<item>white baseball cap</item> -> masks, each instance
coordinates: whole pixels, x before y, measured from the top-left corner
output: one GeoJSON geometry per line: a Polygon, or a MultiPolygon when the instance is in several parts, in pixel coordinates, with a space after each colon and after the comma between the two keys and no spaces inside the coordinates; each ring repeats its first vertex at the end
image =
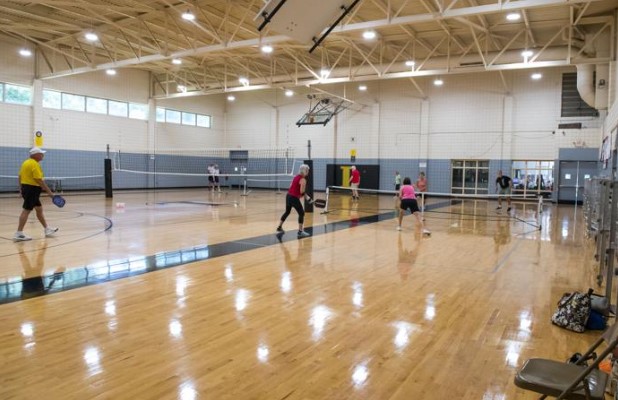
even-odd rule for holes
{"type": "Polygon", "coordinates": [[[42,148],[36,147],[34,147],[30,149],[29,152],[30,155],[41,154],[45,154],[46,152],[47,151],[40,149],[42,148]]]}

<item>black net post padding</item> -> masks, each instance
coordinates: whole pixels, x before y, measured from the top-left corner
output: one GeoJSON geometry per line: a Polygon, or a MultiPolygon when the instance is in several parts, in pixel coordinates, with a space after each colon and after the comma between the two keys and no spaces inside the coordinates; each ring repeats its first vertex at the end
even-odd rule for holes
{"type": "MultiPolygon", "coordinates": [[[[314,195],[313,185],[314,181],[313,177],[314,173],[313,166],[313,160],[303,160],[304,164],[308,165],[310,169],[309,170],[309,174],[306,178],[306,182],[305,193],[313,199],[314,195]]],[[[304,203],[304,208],[305,212],[313,212],[313,204],[307,200],[305,196],[304,203]]]]}
{"type": "Polygon", "coordinates": [[[109,157],[104,160],[104,169],[105,191],[105,197],[108,198],[112,198],[113,196],[112,185],[112,161],[109,157]]]}

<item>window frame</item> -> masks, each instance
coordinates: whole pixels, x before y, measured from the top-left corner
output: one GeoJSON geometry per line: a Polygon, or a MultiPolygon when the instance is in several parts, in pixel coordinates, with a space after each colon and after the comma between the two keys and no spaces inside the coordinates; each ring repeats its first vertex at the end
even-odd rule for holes
{"type": "Polygon", "coordinates": [[[31,106],[33,101],[33,91],[31,86],[27,86],[23,85],[9,83],[3,82],[3,93],[2,95],[4,103],[18,105],[31,106]],[[28,95],[28,101],[26,104],[25,102],[11,101],[8,99],[9,89],[14,88],[19,90],[23,90],[27,91],[28,95]]]}
{"type": "Polygon", "coordinates": [[[452,194],[489,195],[489,160],[471,160],[451,159],[451,179],[450,181],[452,194]],[[453,181],[455,173],[455,170],[461,170],[461,186],[455,186],[453,181]],[[472,174],[474,178],[474,187],[467,185],[468,171],[473,171],[472,174]],[[479,181],[482,177],[481,173],[487,177],[487,186],[479,186],[479,181]]]}
{"type": "Polygon", "coordinates": [[[73,111],[81,112],[85,112],[86,108],[86,96],[69,93],[63,92],[61,92],[61,104],[62,110],[73,111]],[[66,108],[65,105],[65,96],[67,99],[71,97],[80,98],[84,99],[83,100],[82,105],[83,106],[81,110],[80,109],[66,108]]]}

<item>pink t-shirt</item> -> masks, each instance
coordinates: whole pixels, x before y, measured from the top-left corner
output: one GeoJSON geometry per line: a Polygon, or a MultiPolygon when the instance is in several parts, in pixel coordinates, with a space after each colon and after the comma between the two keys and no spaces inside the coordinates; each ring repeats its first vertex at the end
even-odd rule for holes
{"type": "Polygon", "coordinates": [[[412,185],[405,185],[401,187],[401,198],[402,200],[409,199],[416,199],[416,196],[414,188],[412,185]]]}

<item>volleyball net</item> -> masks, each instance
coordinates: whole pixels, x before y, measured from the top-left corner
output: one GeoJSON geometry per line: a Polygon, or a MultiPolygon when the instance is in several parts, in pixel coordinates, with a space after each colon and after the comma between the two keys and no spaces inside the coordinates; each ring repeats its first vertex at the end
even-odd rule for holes
{"type": "MultiPolygon", "coordinates": [[[[427,192],[423,193],[417,192],[417,202],[423,217],[430,221],[437,222],[451,228],[466,226],[481,222],[507,222],[521,225],[519,233],[543,229],[542,225],[544,205],[542,196],[507,195],[477,195],[427,192]],[[511,210],[507,212],[508,208],[507,196],[511,198],[511,210]],[[501,208],[499,209],[498,198],[502,198],[501,208]]],[[[355,214],[364,214],[368,215],[399,212],[400,202],[397,191],[391,190],[357,189],[360,199],[355,201],[352,196],[352,188],[339,186],[327,186],[325,194],[316,194],[315,198],[324,198],[327,203],[322,213],[355,214]]]]}
{"type": "MultiPolygon", "coordinates": [[[[74,191],[99,191],[105,189],[103,161],[105,152],[83,152],[55,149],[48,149],[41,164],[45,177],[45,181],[54,192],[74,191]]],[[[18,176],[21,164],[29,157],[28,148],[8,148],[4,147],[0,153],[0,192],[13,193],[18,192],[19,181],[18,176]]]]}
{"type": "MultiPolygon", "coordinates": [[[[42,164],[46,182],[54,192],[81,191],[98,191],[112,189],[150,189],[207,187],[218,188],[238,188],[246,193],[255,188],[274,189],[287,189],[302,161],[294,158],[294,148],[260,148],[164,149],[158,148],[150,151],[142,149],[120,148],[97,152],[85,152],[49,149],[42,164]],[[107,185],[104,164],[109,164],[107,185]]],[[[27,149],[16,149],[0,161],[0,192],[17,193],[19,184],[18,178],[19,166],[28,156],[27,149]]]]}
{"type": "Polygon", "coordinates": [[[190,187],[237,188],[241,189],[246,193],[252,188],[279,189],[288,186],[294,173],[303,162],[294,158],[294,148],[281,148],[245,149],[235,148],[199,149],[158,149],[154,152],[141,151],[130,149],[110,149],[109,157],[113,174],[113,188],[118,189],[135,187],[156,188],[186,188],[190,187]]]}

